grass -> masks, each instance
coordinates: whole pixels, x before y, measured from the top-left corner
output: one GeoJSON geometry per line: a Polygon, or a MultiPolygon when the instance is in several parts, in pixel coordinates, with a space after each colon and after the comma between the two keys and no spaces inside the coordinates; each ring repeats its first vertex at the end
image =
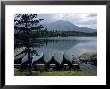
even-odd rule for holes
{"type": "Polygon", "coordinates": [[[17,69],[15,67],[14,74],[16,76],[96,76],[96,74],[83,71],[47,71],[49,72],[43,71],[44,72],[36,71],[32,71],[32,74],[27,71],[21,72],[17,69]]]}

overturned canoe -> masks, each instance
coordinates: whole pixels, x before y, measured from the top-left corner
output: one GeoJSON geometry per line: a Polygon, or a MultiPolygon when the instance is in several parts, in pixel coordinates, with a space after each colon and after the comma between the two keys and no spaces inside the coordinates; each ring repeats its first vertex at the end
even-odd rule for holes
{"type": "Polygon", "coordinates": [[[16,55],[14,58],[14,63],[17,64],[21,64],[22,60],[22,59],[25,55],[25,53],[21,53],[23,54],[16,55]]]}
{"type": "Polygon", "coordinates": [[[35,63],[43,57],[43,53],[41,53],[36,56],[32,56],[32,64],[34,64],[35,63]]]}
{"type": "Polygon", "coordinates": [[[52,60],[53,54],[50,52],[48,52],[44,54],[44,62],[47,63],[52,60]]]}
{"type": "Polygon", "coordinates": [[[61,65],[61,64],[63,61],[63,56],[64,52],[62,51],[56,51],[54,54],[54,60],[61,65]]]}
{"type": "Polygon", "coordinates": [[[25,53],[21,53],[23,54],[20,54],[16,56],[15,57],[14,59],[15,61],[19,59],[24,57],[25,55],[25,53]]]}
{"type": "Polygon", "coordinates": [[[72,63],[73,59],[72,55],[68,52],[64,52],[64,56],[65,60],[66,60],[71,63],[72,63]]]}
{"type": "Polygon", "coordinates": [[[28,62],[28,54],[26,54],[22,59],[22,63],[21,64],[28,62]]]}

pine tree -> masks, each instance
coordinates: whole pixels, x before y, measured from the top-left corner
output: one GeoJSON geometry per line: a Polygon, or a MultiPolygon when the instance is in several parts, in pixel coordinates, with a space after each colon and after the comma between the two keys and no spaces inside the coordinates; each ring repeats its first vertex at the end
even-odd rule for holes
{"type": "Polygon", "coordinates": [[[26,49],[26,51],[24,51],[28,54],[29,68],[30,73],[31,71],[31,51],[32,53],[31,48],[33,44],[35,39],[36,39],[37,35],[39,35],[39,31],[40,33],[44,27],[41,25],[40,24],[41,21],[45,19],[38,19],[37,16],[39,15],[35,14],[16,14],[14,18],[14,46],[17,47],[25,47],[26,49]],[[36,34],[33,33],[37,32],[36,33],[36,34]]]}

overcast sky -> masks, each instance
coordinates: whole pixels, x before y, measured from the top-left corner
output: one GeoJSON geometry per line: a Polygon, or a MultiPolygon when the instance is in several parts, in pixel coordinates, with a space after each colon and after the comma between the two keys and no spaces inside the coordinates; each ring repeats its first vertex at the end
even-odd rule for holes
{"type": "Polygon", "coordinates": [[[38,14],[38,18],[41,18],[45,20],[41,22],[44,23],[46,22],[47,23],[53,22],[59,20],[64,20],[69,21],[74,24],[81,27],[87,27],[96,29],[97,27],[97,14],[81,14],[77,13],[79,14],[38,14]]]}

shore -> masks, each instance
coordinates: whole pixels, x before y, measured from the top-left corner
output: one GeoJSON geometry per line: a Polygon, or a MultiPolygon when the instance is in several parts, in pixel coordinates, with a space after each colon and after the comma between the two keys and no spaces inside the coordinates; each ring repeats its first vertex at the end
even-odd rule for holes
{"type": "MultiPolygon", "coordinates": [[[[49,69],[49,71],[42,70],[38,69],[36,70],[32,70],[32,75],[30,75],[28,71],[24,70],[26,71],[20,72],[19,67],[14,66],[15,70],[14,68],[14,75],[17,76],[96,76],[97,74],[97,70],[95,72],[87,71],[85,70],[89,69],[87,70],[91,70],[91,66],[90,66],[92,62],[92,65],[96,67],[97,68],[97,64],[94,65],[94,61],[97,61],[97,54],[95,53],[91,53],[87,54],[89,53],[86,53],[82,54],[79,60],[80,61],[79,65],[80,63],[80,67],[83,69],[81,71],[71,70],[71,71],[67,69],[65,72],[65,70],[61,71],[58,71],[49,69]]],[[[16,55],[24,50],[25,50],[25,48],[21,48],[19,49],[20,48],[16,49],[15,53],[16,55]]],[[[44,67],[42,66],[41,66],[39,67],[44,67]]]]}
{"type": "Polygon", "coordinates": [[[45,71],[41,71],[43,72],[39,71],[32,71],[32,74],[31,74],[27,71],[21,72],[17,69],[14,69],[14,76],[96,76],[97,74],[85,71],[47,71],[49,72],[45,71]]]}

